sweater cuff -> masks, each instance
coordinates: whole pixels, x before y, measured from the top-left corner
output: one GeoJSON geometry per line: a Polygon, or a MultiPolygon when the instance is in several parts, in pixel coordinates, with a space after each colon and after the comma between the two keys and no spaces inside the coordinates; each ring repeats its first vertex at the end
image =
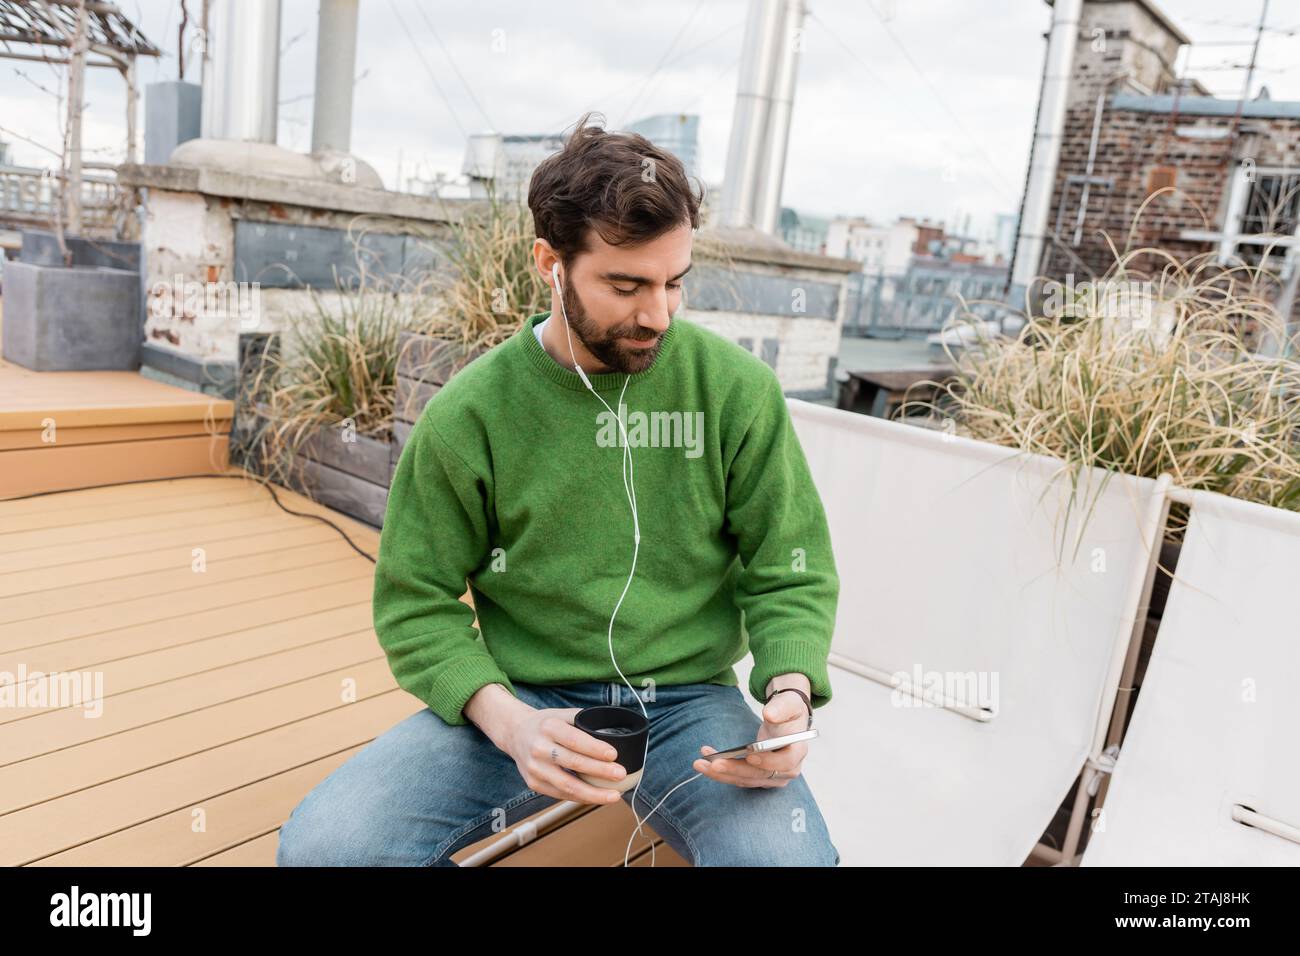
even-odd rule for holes
{"type": "Polygon", "coordinates": [[[823,645],[807,641],[795,640],[776,640],[763,643],[760,650],[753,651],[755,662],[749,678],[749,687],[752,697],[760,704],[764,703],[766,686],[773,677],[788,673],[802,673],[809,678],[811,691],[809,697],[814,710],[830,701],[832,694],[828,672],[827,653],[823,645]]]}
{"type": "Polygon", "coordinates": [[[461,713],[466,703],[480,688],[493,683],[501,683],[517,698],[517,693],[512,683],[491,657],[484,655],[462,657],[446,667],[434,682],[426,702],[430,708],[449,725],[465,725],[471,722],[461,713]]]}

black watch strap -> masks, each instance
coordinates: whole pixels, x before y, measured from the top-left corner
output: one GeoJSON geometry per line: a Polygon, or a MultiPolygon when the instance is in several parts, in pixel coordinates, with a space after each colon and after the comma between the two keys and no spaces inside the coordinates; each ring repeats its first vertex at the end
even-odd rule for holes
{"type": "Polygon", "coordinates": [[[768,695],[764,703],[769,702],[777,694],[783,692],[792,692],[798,694],[803,700],[808,710],[808,722],[807,726],[811,728],[813,721],[813,708],[808,695],[798,688],[778,688],[768,695]]]}

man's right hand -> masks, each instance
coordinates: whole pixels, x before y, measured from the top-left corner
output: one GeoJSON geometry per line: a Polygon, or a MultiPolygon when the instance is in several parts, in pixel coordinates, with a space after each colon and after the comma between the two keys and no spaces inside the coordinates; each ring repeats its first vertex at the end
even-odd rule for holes
{"type": "Polygon", "coordinates": [[[594,804],[616,803],[622,797],[617,791],[591,786],[567,770],[572,770],[615,781],[623,779],[626,775],[624,768],[616,762],[617,752],[612,746],[575,727],[572,721],[581,708],[559,708],[537,709],[522,710],[506,730],[503,749],[513,758],[526,784],[537,792],[561,799],[594,804]]]}

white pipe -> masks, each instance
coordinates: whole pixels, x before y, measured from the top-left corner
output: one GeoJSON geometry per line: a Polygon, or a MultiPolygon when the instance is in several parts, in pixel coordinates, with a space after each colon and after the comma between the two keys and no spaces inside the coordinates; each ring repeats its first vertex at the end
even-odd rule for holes
{"type": "Polygon", "coordinates": [[[1072,245],[1078,247],[1081,243],[1083,227],[1086,216],[1092,178],[1095,166],[1095,160],[1099,138],[1101,120],[1107,91],[1104,86],[1096,100],[1093,124],[1085,173],[1085,177],[1081,192],[1080,202],[1075,229],[1072,240],[1072,245]]]}
{"type": "Polygon", "coordinates": [[[755,188],[753,221],[756,227],[774,236],[779,229],[780,203],[799,61],[796,39],[800,37],[805,13],[803,0],[786,0],[781,24],[769,112],[762,149],[761,170],[755,188]]]}
{"type": "Polygon", "coordinates": [[[202,138],[275,143],[277,134],[280,0],[211,0],[203,66],[202,138]]]}
{"type": "Polygon", "coordinates": [[[942,708],[980,722],[987,722],[993,719],[994,713],[978,705],[960,701],[947,694],[937,692],[927,687],[914,685],[908,680],[896,674],[891,674],[831,651],[828,655],[829,664],[899,691],[914,699],[924,700],[932,706],[942,708]]]}
{"type": "Polygon", "coordinates": [[[1028,288],[1038,273],[1045,241],[1052,194],[1054,189],[1074,55],[1077,42],[1082,0],[1054,0],[1052,26],[1049,36],[1042,90],[1018,235],[1012,286],[1022,290],[1028,288]]]}
{"type": "Polygon", "coordinates": [[[728,152],[719,222],[724,227],[751,227],[756,225],[754,201],[762,171],[766,131],[770,118],[775,67],[782,40],[785,0],[750,0],[742,49],[742,56],[728,152]]]}
{"type": "Polygon", "coordinates": [[[1231,814],[1233,820],[1264,831],[1295,843],[1300,843],[1300,829],[1280,821],[1247,809],[1238,805],[1234,805],[1231,814]]]}
{"type": "Polygon", "coordinates": [[[359,0],[320,0],[318,19],[318,33],[313,108],[312,153],[335,151],[346,153],[350,151],[359,0]]]}

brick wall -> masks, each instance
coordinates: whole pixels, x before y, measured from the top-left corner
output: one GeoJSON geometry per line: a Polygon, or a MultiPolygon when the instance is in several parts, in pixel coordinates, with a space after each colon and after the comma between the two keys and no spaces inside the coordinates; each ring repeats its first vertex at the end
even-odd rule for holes
{"type": "MultiPolygon", "coordinates": [[[[1300,145],[1300,117],[1245,117],[1240,121],[1238,137],[1227,136],[1233,125],[1233,116],[1193,116],[1115,108],[1113,97],[1105,103],[1092,176],[1112,179],[1112,187],[1090,186],[1080,245],[1072,245],[1081,198],[1081,186],[1067,183],[1068,176],[1085,174],[1094,114],[1093,107],[1079,106],[1068,110],[1049,227],[1057,231],[1060,242],[1048,244],[1042,264],[1042,274],[1059,278],[1072,271],[1077,278],[1104,274],[1117,261],[1104,236],[1119,250],[1155,245],[1183,259],[1212,249],[1214,243],[1181,239],[1182,230],[1223,230],[1230,186],[1238,165],[1249,158],[1259,167],[1293,164],[1300,145]],[[1163,184],[1173,185],[1177,191],[1155,197],[1138,216],[1151,191],[1163,184]]],[[[1139,268],[1151,269],[1154,259],[1135,263],[1139,268]]]]}
{"type": "MultiPolygon", "coordinates": [[[[1244,115],[1236,122],[1231,108],[1197,108],[1197,98],[1186,90],[1178,99],[1180,111],[1158,107],[1152,94],[1173,94],[1172,64],[1183,39],[1174,25],[1142,0],[1092,0],[1084,5],[1075,54],[1063,138],[1047,226],[1049,236],[1038,271],[1061,282],[1072,273],[1076,282],[1104,275],[1127,249],[1157,247],[1182,260],[1216,249],[1216,242],[1182,238],[1184,230],[1223,231],[1233,178],[1243,161],[1253,161],[1257,167],[1298,165],[1300,154],[1300,115],[1244,115]],[[1085,205],[1082,183],[1069,177],[1085,177],[1099,94],[1105,92],[1091,177],[1110,180],[1109,185],[1090,183],[1085,205]],[[1169,184],[1177,191],[1156,196],[1143,208],[1152,191],[1169,184]],[[1079,245],[1073,243],[1081,207],[1084,211],[1079,245]]],[[[1142,271],[1159,270],[1162,259],[1148,256],[1135,259],[1131,266],[1142,271]]],[[[1280,267],[1280,257],[1271,260],[1271,268],[1280,267]]]]}

